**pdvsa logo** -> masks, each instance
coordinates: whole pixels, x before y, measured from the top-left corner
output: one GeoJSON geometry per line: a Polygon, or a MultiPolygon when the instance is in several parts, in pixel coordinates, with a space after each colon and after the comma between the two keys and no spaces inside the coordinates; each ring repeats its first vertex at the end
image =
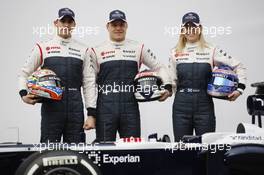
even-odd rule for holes
{"type": "Polygon", "coordinates": [[[46,47],[47,52],[48,51],[51,50],[62,49],[58,46],[51,46],[49,47],[50,46],[46,47]]]}
{"type": "Polygon", "coordinates": [[[189,56],[189,53],[177,53],[176,52],[175,57],[178,57],[189,56]]]}
{"type": "Polygon", "coordinates": [[[111,54],[115,54],[115,51],[106,51],[104,52],[105,51],[101,52],[101,56],[103,56],[111,54]]]}

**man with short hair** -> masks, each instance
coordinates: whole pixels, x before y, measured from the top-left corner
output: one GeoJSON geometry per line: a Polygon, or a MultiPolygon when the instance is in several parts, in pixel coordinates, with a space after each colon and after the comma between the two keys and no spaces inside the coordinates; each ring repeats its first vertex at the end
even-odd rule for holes
{"type": "MultiPolygon", "coordinates": [[[[83,85],[83,91],[86,91],[86,81],[88,72],[87,68],[86,59],[87,47],[72,38],[71,33],[76,25],[74,12],[68,8],[61,8],[58,13],[58,18],[53,22],[57,30],[56,36],[52,39],[46,42],[36,44],[30,56],[24,65],[19,76],[19,93],[22,99],[25,103],[35,105],[40,99],[34,95],[27,92],[27,78],[35,71],[40,68],[50,69],[55,72],[57,76],[61,79],[64,89],[63,98],[59,101],[54,101],[45,99],[41,99],[42,102],[41,113],[41,142],[60,142],[62,135],[63,137],[63,141],[69,143],[75,143],[84,142],[83,122],[84,120],[82,96],[81,95],[81,88],[83,85]]],[[[84,96],[86,101],[88,99],[84,96]]]]}
{"type": "Polygon", "coordinates": [[[106,26],[109,33],[109,40],[96,47],[92,48],[89,52],[90,58],[90,62],[88,84],[89,87],[87,104],[88,108],[88,117],[83,128],[88,129],[96,128],[96,141],[115,141],[117,130],[121,138],[130,137],[140,137],[140,115],[137,102],[134,95],[134,91],[115,89],[115,87],[128,87],[134,84],[134,79],[140,68],[142,63],[153,70],[157,70],[162,79],[166,89],[159,100],[164,101],[167,97],[171,95],[171,83],[164,66],[159,63],[152,51],[143,44],[132,40],[126,39],[126,33],[128,26],[125,13],[119,10],[115,10],[110,13],[108,22],[106,26]],[[107,93],[103,90],[101,88],[107,89],[107,93]]]}

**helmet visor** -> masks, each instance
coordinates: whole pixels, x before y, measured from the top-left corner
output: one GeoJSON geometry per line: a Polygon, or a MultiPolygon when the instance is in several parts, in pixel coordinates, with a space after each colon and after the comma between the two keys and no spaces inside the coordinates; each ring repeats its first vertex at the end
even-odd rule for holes
{"type": "Polygon", "coordinates": [[[235,83],[232,81],[225,78],[219,77],[215,77],[212,84],[220,86],[235,86],[235,83]]]}
{"type": "Polygon", "coordinates": [[[60,80],[58,77],[54,76],[44,76],[43,78],[42,76],[39,80],[39,84],[43,86],[48,86],[61,87],[60,80]]]}
{"type": "Polygon", "coordinates": [[[138,80],[138,85],[144,86],[148,85],[147,86],[157,85],[156,80],[157,82],[157,79],[153,77],[148,77],[144,78],[138,80]]]}
{"type": "Polygon", "coordinates": [[[152,77],[151,76],[147,77],[139,78],[136,83],[136,87],[142,89],[146,90],[150,89],[154,90],[155,89],[160,89],[161,81],[162,80],[160,80],[156,77],[152,77]]]}

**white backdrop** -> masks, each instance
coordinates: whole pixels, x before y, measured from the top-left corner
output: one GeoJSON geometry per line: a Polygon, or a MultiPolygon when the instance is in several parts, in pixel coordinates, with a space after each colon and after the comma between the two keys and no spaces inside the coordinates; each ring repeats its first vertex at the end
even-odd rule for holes
{"type": "MultiPolygon", "coordinates": [[[[17,137],[16,130],[11,127],[18,127],[20,134],[20,141],[27,143],[35,143],[39,141],[40,129],[40,105],[31,106],[23,103],[18,95],[17,82],[17,75],[29,54],[35,42],[48,39],[52,37],[39,33],[52,27],[53,21],[57,16],[58,9],[64,7],[68,7],[74,10],[76,14],[76,21],[80,29],[78,34],[74,36],[89,46],[93,46],[98,44],[107,39],[108,36],[105,27],[109,12],[115,9],[120,9],[126,12],[129,27],[127,37],[134,40],[142,41],[155,52],[160,61],[167,65],[168,62],[169,50],[176,45],[178,35],[175,33],[181,22],[182,15],[190,11],[197,12],[201,18],[202,24],[210,29],[210,33],[205,38],[210,42],[221,47],[231,55],[237,58],[243,62],[247,68],[248,81],[245,93],[235,102],[231,102],[215,100],[215,105],[217,120],[217,131],[234,131],[239,122],[251,122],[251,117],[247,114],[246,105],[246,99],[248,95],[254,93],[254,89],[250,87],[250,84],[257,81],[263,81],[263,56],[261,52],[264,46],[263,45],[264,14],[263,7],[264,2],[260,0],[251,1],[247,0],[233,1],[227,0],[204,0],[202,1],[190,0],[181,1],[177,0],[156,1],[150,0],[102,0],[92,1],[88,0],[84,1],[79,0],[69,1],[64,0],[56,1],[49,0],[43,1],[36,1],[30,0],[26,1],[12,0],[2,2],[0,8],[1,26],[0,31],[1,45],[0,49],[1,53],[1,67],[0,72],[2,76],[0,89],[1,95],[0,106],[0,142],[9,141],[16,141],[17,137]],[[215,28],[222,30],[215,33],[215,28]]],[[[142,137],[147,137],[150,133],[157,132],[161,135],[168,134],[173,138],[172,125],[172,106],[173,98],[162,103],[156,102],[140,104],[142,132],[142,137]]],[[[87,138],[89,141],[94,139],[94,130],[87,132],[87,138]]]]}

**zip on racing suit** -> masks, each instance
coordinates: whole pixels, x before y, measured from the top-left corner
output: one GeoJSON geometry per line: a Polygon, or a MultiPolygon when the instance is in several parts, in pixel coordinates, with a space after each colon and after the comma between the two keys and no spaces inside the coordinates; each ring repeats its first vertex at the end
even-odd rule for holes
{"type": "Polygon", "coordinates": [[[96,116],[96,141],[114,141],[118,130],[120,138],[129,137],[140,137],[140,115],[137,101],[136,101],[133,88],[134,84],[134,79],[139,70],[142,63],[152,69],[157,70],[159,75],[162,79],[166,89],[171,91],[171,83],[166,67],[160,64],[150,49],[146,48],[143,44],[130,40],[126,40],[122,42],[117,42],[107,41],[100,45],[89,50],[90,59],[89,83],[88,87],[89,91],[87,103],[89,116],[96,116]]]}
{"type": "Polygon", "coordinates": [[[233,58],[221,49],[210,46],[210,45],[202,50],[198,45],[198,43],[192,43],[194,44],[187,43],[182,52],[178,53],[177,54],[174,48],[171,53],[169,67],[170,76],[173,78],[173,87],[177,89],[173,105],[173,126],[175,141],[179,141],[184,135],[192,135],[194,128],[196,135],[201,135],[207,132],[215,132],[215,115],[212,97],[207,94],[207,85],[211,77],[212,69],[215,66],[222,64],[232,67],[238,75],[239,81],[238,90],[241,94],[245,88],[245,83],[246,79],[245,74],[245,69],[239,61],[233,58]]]}
{"type": "MultiPolygon", "coordinates": [[[[64,90],[62,100],[58,101],[48,100],[43,98],[41,109],[41,142],[59,142],[63,135],[63,142],[72,143],[84,142],[83,124],[84,120],[83,105],[81,93],[81,86],[86,87],[85,85],[88,73],[86,61],[87,55],[87,47],[73,39],[64,39],[56,35],[53,39],[36,45],[21,71],[19,77],[19,88],[21,97],[27,94],[27,85],[26,87],[27,77],[29,76],[40,67],[49,69],[55,72],[57,76],[61,79],[64,90]]],[[[87,91],[84,87],[82,91],[87,91]]]]}

